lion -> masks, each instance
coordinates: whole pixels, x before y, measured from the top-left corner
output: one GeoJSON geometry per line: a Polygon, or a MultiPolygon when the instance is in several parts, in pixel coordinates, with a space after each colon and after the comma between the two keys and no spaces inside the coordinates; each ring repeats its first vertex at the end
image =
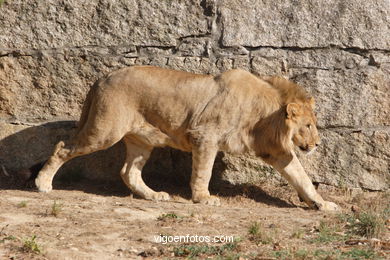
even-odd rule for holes
{"type": "Polygon", "coordinates": [[[254,154],[275,168],[297,191],[299,196],[312,208],[322,210],[337,210],[338,206],[334,202],[325,201],[317,192],[294,152],[294,145],[307,152],[313,151],[319,144],[319,137],[316,125],[316,118],[313,111],[314,99],[307,94],[302,87],[284,79],[275,77],[262,79],[242,69],[233,69],[216,76],[197,74],[150,66],[132,66],[115,71],[94,83],[86,97],[75,136],[66,144],[62,140],[57,144],[53,153],[39,173],[35,181],[40,192],[48,192],[52,190],[52,180],[58,169],[66,162],[73,158],[108,148],[121,140],[125,143],[127,153],[124,165],[120,172],[123,181],[133,193],[147,200],[169,200],[170,196],[165,192],[156,192],[146,185],[141,176],[142,169],[154,148],[167,146],[187,152],[192,152],[192,173],[190,183],[193,202],[211,205],[220,205],[218,197],[210,195],[208,187],[216,154],[221,151],[237,154],[254,154]]]}

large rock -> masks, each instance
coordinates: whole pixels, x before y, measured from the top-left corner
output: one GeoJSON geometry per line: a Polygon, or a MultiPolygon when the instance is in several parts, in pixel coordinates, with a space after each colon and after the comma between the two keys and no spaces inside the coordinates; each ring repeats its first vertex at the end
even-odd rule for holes
{"type": "Polygon", "coordinates": [[[222,42],[224,46],[277,47],[288,47],[313,48],[334,46],[365,49],[388,49],[390,45],[390,7],[388,0],[368,1],[345,0],[331,1],[314,0],[306,1],[265,1],[234,0],[230,1],[221,1],[221,9],[223,30],[222,35],[222,42]]]}
{"type": "MultiPolygon", "coordinates": [[[[218,73],[233,68],[242,68],[259,75],[281,75],[302,84],[317,100],[318,123],[322,138],[322,146],[310,157],[300,156],[305,168],[314,181],[344,187],[359,187],[372,190],[385,190],[390,188],[390,157],[389,152],[390,106],[390,4],[386,1],[275,1],[267,3],[263,1],[218,1],[208,0],[176,1],[107,0],[83,2],[71,1],[14,1],[4,1],[0,9],[0,20],[4,22],[0,28],[0,163],[12,172],[46,159],[58,140],[68,140],[74,131],[86,93],[93,82],[109,72],[126,66],[148,64],[199,73],[218,73]]],[[[225,181],[235,184],[248,182],[283,181],[277,173],[257,159],[247,156],[236,156],[220,153],[215,162],[213,184],[225,181]]],[[[62,168],[59,175],[78,173],[90,179],[119,180],[118,173],[122,165],[125,151],[123,144],[119,143],[111,149],[73,160],[62,168]]],[[[156,149],[145,169],[146,176],[180,177],[177,183],[187,183],[191,169],[191,158],[189,154],[169,149],[156,149]]]]}
{"type": "Polygon", "coordinates": [[[54,0],[34,1],[13,0],[7,2],[1,7],[0,20],[6,21],[0,29],[0,49],[40,49],[75,48],[93,46],[101,46],[105,47],[116,46],[149,46],[176,47],[181,38],[190,36],[210,33],[207,18],[206,20],[199,0],[181,1],[161,1],[157,0],[149,1],[132,0],[128,1],[121,0],[107,1],[58,1],[54,0]]]}
{"type": "Polygon", "coordinates": [[[390,149],[390,129],[377,128],[361,130],[353,129],[337,128],[335,129],[322,131],[322,143],[319,149],[311,156],[299,156],[305,168],[314,181],[344,188],[348,187],[363,188],[369,190],[385,190],[389,188],[390,176],[390,149]]]}
{"type": "Polygon", "coordinates": [[[252,65],[255,72],[264,75],[278,75],[283,74],[306,87],[311,94],[316,98],[318,104],[317,109],[319,116],[319,124],[320,128],[339,126],[358,128],[377,126],[390,126],[390,64],[390,56],[377,51],[364,54],[329,48],[329,49],[298,51],[265,48],[260,50],[252,52],[253,58],[252,65]]]}

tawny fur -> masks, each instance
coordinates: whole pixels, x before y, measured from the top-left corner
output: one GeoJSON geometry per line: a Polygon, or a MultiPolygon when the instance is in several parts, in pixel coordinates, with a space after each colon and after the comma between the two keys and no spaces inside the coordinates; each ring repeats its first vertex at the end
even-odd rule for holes
{"type": "Polygon", "coordinates": [[[108,148],[120,140],[125,142],[127,149],[126,161],[121,171],[121,175],[124,181],[133,192],[147,199],[164,200],[169,199],[169,195],[163,192],[155,192],[145,185],[141,177],[141,171],[153,148],[167,146],[193,153],[193,165],[191,183],[193,201],[209,204],[219,204],[219,199],[209,194],[208,187],[213,163],[217,152],[222,151],[234,153],[254,153],[276,168],[297,190],[299,194],[310,206],[326,210],[337,209],[335,204],[324,201],[314,188],[295,155],[293,148],[294,144],[307,151],[312,150],[318,145],[319,136],[315,125],[316,121],[313,111],[314,101],[300,86],[281,78],[268,78],[263,80],[245,71],[237,69],[225,72],[217,76],[196,74],[148,66],[135,66],[116,71],[95,83],[88,94],[84,106],[76,135],[69,144],[59,143],[36,180],[36,184],[41,191],[50,191],[53,176],[63,163],[77,156],[108,148]]]}

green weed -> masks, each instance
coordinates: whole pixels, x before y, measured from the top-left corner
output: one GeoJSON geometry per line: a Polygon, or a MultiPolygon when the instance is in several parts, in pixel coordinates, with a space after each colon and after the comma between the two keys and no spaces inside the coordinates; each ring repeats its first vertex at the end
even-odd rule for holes
{"type": "Polygon", "coordinates": [[[182,218],[180,217],[176,214],[172,212],[170,213],[163,214],[156,219],[158,220],[162,221],[161,220],[171,219],[175,219],[182,218]]]}
{"type": "MultiPolygon", "coordinates": [[[[173,251],[175,256],[180,257],[194,257],[202,255],[206,255],[210,256],[215,255],[219,256],[228,254],[230,253],[231,254],[232,250],[236,249],[237,245],[237,241],[232,243],[228,243],[220,246],[200,245],[182,245],[174,248],[173,251]]],[[[232,259],[237,259],[234,255],[229,255],[233,258],[229,258],[232,259]]]]}
{"type": "Polygon", "coordinates": [[[38,254],[42,253],[42,249],[40,245],[38,244],[36,240],[36,236],[34,235],[30,238],[28,238],[24,240],[24,243],[22,249],[27,252],[30,252],[38,254]]]}
{"type": "Polygon", "coordinates": [[[379,238],[381,234],[385,228],[385,224],[386,214],[380,214],[365,212],[354,214],[350,214],[340,216],[341,219],[347,222],[347,228],[350,234],[368,238],[372,238],[374,237],[379,238]]]}
{"type": "Polygon", "coordinates": [[[317,258],[320,259],[326,259],[328,258],[336,252],[337,251],[326,251],[322,249],[316,249],[313,254],[316,260],[317,258]]]}
{"type": "Polygon", "coordinates": [[[294,259],[307,259],[310,253],[308,250],[304,249],[301,249],[297,250],[294,254],[294,259]]]}
{"type": "Polygon", "coordinates": [[[253,222],[255,223],[252,223],[248,230],[248,233],[251,235],[257,235],[260,231],[260,224],[257,222],[253,222]]]}
{"type": "Polygon", "coordinates": [[[315,243],[327,243],[335,241],[345,240],[346,239],[345,237],[335,232],[339,231],[338,227],[334,224],[327,223],[323,221],[321,221],[319,226],[318,229],[318,233],[316,238],[310,240],[310,242],[315,243]]]}
{"type": "Polygon", "coordinates": [[[274,257],[278,259],[290,259],[291,257],[290,252],[287,250],[276,250],[278,251],[273,251],[272,253],[272,257],[274,257]]]}
{"type": "Polygon", "coordinates": [[[0,243],[3,243],[7,240],[12,240],[13,241],[19,239],[16,237],[11,235],[9,236],[8,236],[0,240],[0,243]]]}
{"type": "MultiPolygon", "coordinates": [[[[212,258],[214,260],[238,260],[243,259],[241,254],[237,253],[233,253],[229,254],[221,256],[217,256],[212,258]]],[[[243,258],[246,259],[248,258],[243,258]]]]}
{"type": "Polygon", "coordinates": [[[353,229],[355,233],[361,236],[368,237],[366,238],[378,237],[381,232],[383,231],[384,227],[384,221],[378,216],[373,214],[367,213],[362,213],[357,216],[357,220],[360,220],[352,224],[353,229]]]}
{"type": "Polygon", "coordinates": [[[372,249],[364,249],[354,248],[349,251],[341,253],[341,257],[348,257],[348,259],[360,260],[361,259],[380,259],[380,255],[379,257],[372,249]]]}
{"type": "Polygon", "coordinates": [[[266,233],[264,230],[264,229],[260,223],[256,222],[253,222],[248,229],[249,240],[254,242],[257,244],[269,244],[273,242],[273,238],[266,234],[266,233]]]}
{"type": "Polygon", "coordinates": [[[271,256],[277,259],[298,259],[296,260],[314,259],[351,260],[373,259],[377,260],[382,259],[376,252],[371,249],[352,248],[351,250],[347,251],[342,251],[338,249],[334,250],[329,250],[329,251],[322,249],[316,249],[315,251],[311,251],[306,249],[300,249],[294,252],[290,249],[285,249],[272,252],[271,256]]]}
{"type": "Polygon", "coordinates": [[[292,235],[291,234],[291,238],[303,239],[302,238],[304,237],[305,233],[305,231],[301,229],[294,231],[292,235]]]}
{"type": "Polygon", "coordinates": [[[23,208],[27,207],[27,202],[25,201],[23,201],[17,204],[18,209],[19,208],[23,208]]]}

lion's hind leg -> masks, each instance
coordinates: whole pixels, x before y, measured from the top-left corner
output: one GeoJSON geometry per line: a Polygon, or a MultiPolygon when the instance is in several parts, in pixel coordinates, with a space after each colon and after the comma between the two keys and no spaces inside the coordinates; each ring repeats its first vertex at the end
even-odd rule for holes
{"type": "Polygon", "coordinates": [[[141,175],[142,170],[152,151],[153,147],[144,144],[140,142],[135,142],[130,139],[125,137],[123,140],[126,146],[127,153],[125,163],[120,173],[123,180],[132,192],[145,199],[152,200],[170,200],[168,193],[164,192],[157,192],[148,187],[144,182],[141,175]]]}
{"type": "Polygon", "coordinates": [[[70,151],[69,149],[64,148],[65,145],[63,141],[60,141],[56,146],[52,155],[47,161],[43,167],[40,171],[35,181],[37,187],[40,192],[50,192],[52,189],[52,181],[54,177],[55,174],[61,166],[65,161],[64,159],[70,151]]]}
{"type": "Polygon", "coordinates": [[[67,144],[61,141],[57,144],[52,155],[47,161],[35,180],[35,183],[39,191],[44,192],[50,192],[52,189],[52,182],[54,177],[56,173],[63,164],[72,159],[76,157],[92,153],[101,150],[103,150],[113,145],[121,139],[122,137],[119,135],[112,134],[108,135],[103,135],[102,133],[93,135],[93,130],[89,131],[83,131],[77,135],[74,139],[67,144]]]}
{"type": "Polygon", "coordinates": [[[80,147],[75,145],[71,145],[67,146],[62,140],[56,146],[52,155],[45,164],[39,173],[35,181],[37,187],[40,192],[50,192],[52,189],[52,182],[54,177],[56,173],[63,164],[73,158],[82,155],[90,153],[97,150],[90,146],[86,146],[80,147]]]}

